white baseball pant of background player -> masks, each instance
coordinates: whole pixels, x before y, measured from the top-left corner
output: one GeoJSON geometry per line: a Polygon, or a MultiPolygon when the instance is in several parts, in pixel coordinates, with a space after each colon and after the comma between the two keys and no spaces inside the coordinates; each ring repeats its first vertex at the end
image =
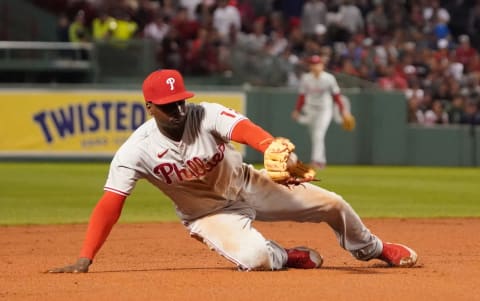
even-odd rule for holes
{"type": "Polygon", "coordinates": [[[311,153],[311,160],[314,165],[326,165],[327,161],[326,156],[325,137],[333,117],[334,109],[334,101],[332,95],[340,95],[340,89],[336,80],[332,74],[324,71],[317,75],[312,72],[308,72],[302,76],[299,88],[299,94],[305,97],[304,103],[301,109],[301,113],[298,118],[298,122],[308,126],[312,146],[311,153]]]}

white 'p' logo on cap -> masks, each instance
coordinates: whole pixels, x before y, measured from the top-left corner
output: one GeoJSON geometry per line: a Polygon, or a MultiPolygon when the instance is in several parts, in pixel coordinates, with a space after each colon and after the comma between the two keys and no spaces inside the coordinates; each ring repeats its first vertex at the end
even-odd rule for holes
{"type": "Polygon", "coordinates": [[[166,81],[166,84],[170,85],[170,89],[171,91],[174,90],[174,86],[175,80],[173,77],[169,77],[166,81]]]}

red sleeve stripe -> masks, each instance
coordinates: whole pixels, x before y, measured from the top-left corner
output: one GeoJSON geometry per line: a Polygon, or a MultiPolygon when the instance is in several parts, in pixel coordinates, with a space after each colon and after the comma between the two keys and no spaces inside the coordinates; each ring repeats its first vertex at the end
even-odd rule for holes
{"type": "Polygon", "coordinates": [[[334,94],[333,97],[335,102],[338,106],[340,113],[344,114],[343,113],[344,108],[343,103],[341,99],[341,95],[339,94],[334,94]]]}
{"type": "Polygon", "coordinates": [[[305,95],[303,94],[299,94],[297,100],[296,105],[295,107],[296,111],[301,111],[302,108],[305,102],[305,95]]]}

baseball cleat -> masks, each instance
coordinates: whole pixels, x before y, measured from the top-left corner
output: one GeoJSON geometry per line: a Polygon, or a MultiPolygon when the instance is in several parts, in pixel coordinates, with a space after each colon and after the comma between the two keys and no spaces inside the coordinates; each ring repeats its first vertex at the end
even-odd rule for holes
{"type": "Polygon", "coordinates": [[[382,254],[377,258],[386,262],[391,266],[398,267],[406,267],[406,268],[414,266],[417,261],[417,254],[415,251],[404,245],[393,243],[384,242],[383,247],[382,254]]]}
{"type": "Polygon", "coordinates": [[[290,268],[305,269],[309,269],[320,268],[323,262],[323,259],[320,254],[316,251],[307,247],[294,247],[296,248],[286,249],[288,256],[287,263],[286,261],[285,267],[290,268]]]}

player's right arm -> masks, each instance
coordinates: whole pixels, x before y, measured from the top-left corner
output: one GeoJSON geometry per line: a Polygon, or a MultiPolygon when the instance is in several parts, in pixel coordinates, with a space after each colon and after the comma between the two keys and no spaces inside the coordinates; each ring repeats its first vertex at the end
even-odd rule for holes
{"type": "Polygon", "coordinates": [[[105,241],[114,225],[119,219],[126,197],[125,195],[120,194],[110,191],[105,191],[103,195],[96,205],[91,215],[83,245],[79,258],[74,264],[48,270],[49,273],[87,273],[94,257],[105,241]]]}
{"type": "Polygon", "coordinates": [[[274,137],[268,132],[248,119],[244,119],[235,125],[232,131],[231,139],[236,142],[248,145],[258,151],[264,153],[267,148],[274,139],[274,137]]]}
{"type": "Polygon", "coordinates": [[[293,120],[297,120],[299,118],[300,114],[300,113],[305,102],[305,95],[303,94],[299,94],[297,98],[296,104],[294,109],[292,112],[291,116],[293,120]]]}

